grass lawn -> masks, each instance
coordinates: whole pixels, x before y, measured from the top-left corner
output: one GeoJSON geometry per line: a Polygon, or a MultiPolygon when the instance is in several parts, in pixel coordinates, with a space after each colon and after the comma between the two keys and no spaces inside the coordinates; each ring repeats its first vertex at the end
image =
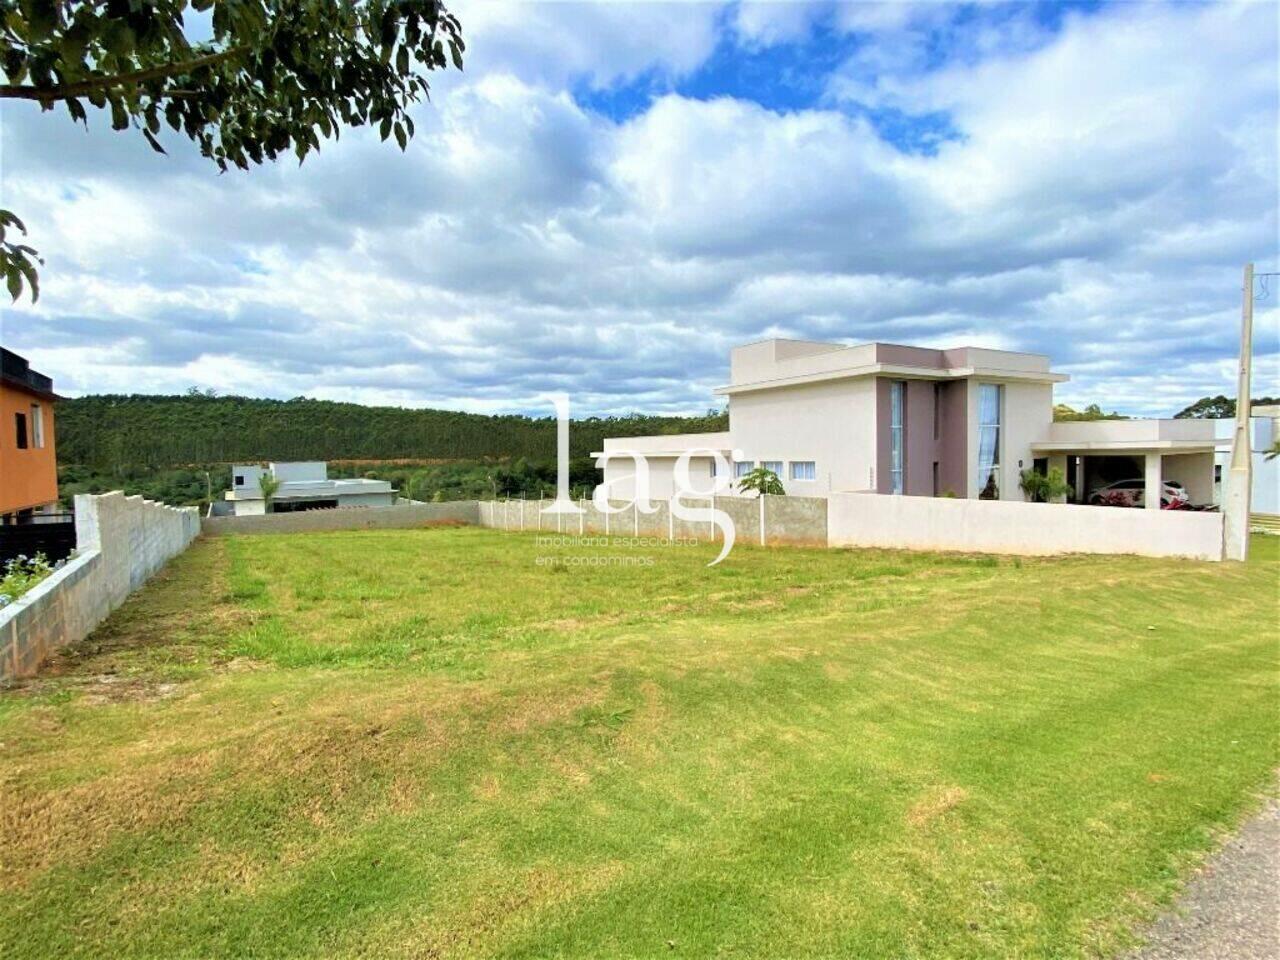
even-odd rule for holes
{"type": "Polygon", "coordinates": [[[610,550],[607,555],[652,556],[651,567],[538,566],[536,556],[572,552],[538,546],[534,536],[464,528],[201,540],[40,679],[0,694],[0,957],[34,957],[953,957],[1114,955],[1219,838],[1273,788],[1280,747],[1280,538],[1258,539],[1249,565],[1104,558],[1020,560],[888,552],[736,549],[726,564],[707,570],[710,547],[610,550]]]}

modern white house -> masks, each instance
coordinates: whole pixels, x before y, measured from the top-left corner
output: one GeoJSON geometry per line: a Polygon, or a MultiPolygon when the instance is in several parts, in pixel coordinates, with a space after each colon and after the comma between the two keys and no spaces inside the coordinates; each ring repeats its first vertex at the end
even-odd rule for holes
{"type": "Polygon", "coordinates": [[[397,494],[388,481],[365,479],[327,479],[327,465],[323,462],[300,462],[280,463],[272,462],[265,468],[260,465],[236,465],[232,467],[232,485],[225,495],[225,505],[219,513],[240,516],[265,514],[268,506],[260,483],[262,476],[271,476],[280,484],[271,497],[270,511],[274,513],[321,509],[357,507],[388,507],[395,505],[397,494]]]}
{"type": "Polygon", "coordinates": [[[1086,503],[1092,491],[1115,481],[1141,479],[1145,507],[1159,510],[1165,482],[1181,483],[1192,503],[1206,505],[1214,501],[1215,423],[1195,420],[1137,420],[1054,423],[1053,388],[1069,377],[1052,370],[1048,356],[968,347],[941,350],[885,343],[857,344],[771,339],[739,346],[730,353],[730,382],[714,392],[728,398],[729,431],[720,433],[606,439],[595,455],[614,497],[633,496],[636,463],[629,453],[643,454],[650,470],[651,497],[661,500],[674,494],[674,465],[682,453],[695,450],[690,477],[694,489],[709,489],[714,452],[724,457],[738,477],[761,465],[776,472],[791,495],[820,497],[850,492],[997,500],[1025,500],[1019,481],[1023,469],[1060,469],[1075,490],[1074,501],[1086,503]]]}
{"type": "MultiPolygon", "coordinates": [[[[1268,459],[1267,454],[1280,436],[1280,405],[1256,405],[1251,408],[1250,433],[1252,460],[1252,478],[1251,513],[1256,517],[1280,518],[1280,457],[1268,459]]],[[[1215,480],[1215,502],[1221,503],[1222,479],[1229,470],[1234,419],[1213,420],[1216,429],[1215,480]]]]}

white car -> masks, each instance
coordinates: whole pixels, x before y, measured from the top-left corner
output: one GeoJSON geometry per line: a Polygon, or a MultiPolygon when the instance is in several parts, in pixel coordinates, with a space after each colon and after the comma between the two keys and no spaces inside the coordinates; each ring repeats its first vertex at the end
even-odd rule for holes
{"type": "MultiPolygon", "coordinates": [[[[1145,480],[1139,478],[1122,480],[1093,489],[1087,501],[1091,505],[1100,505],[1134,507],[1144,507],[1145,480]]],[[[1181,509],[1190,503],[1189,497],[1182,485],[1176,481],[1164,481],[1162,485],[1161,509],[1181,509]]]]}

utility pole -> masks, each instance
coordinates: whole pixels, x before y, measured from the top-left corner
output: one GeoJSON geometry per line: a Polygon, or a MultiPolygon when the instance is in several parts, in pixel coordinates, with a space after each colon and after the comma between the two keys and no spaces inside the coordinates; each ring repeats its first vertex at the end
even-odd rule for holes
{"type": "Polygon", "coordinates": [[[1223,497],[1224,519],[1224,559],[1243,561],[1248,557],[1252,471],[1252,448],[1250,424],[1251,390],[1251,370],[1254,268],[1252,263],[1247,263],[1244,270],[1241,340],[1235,420],[1228,477],[1223,497]]]}

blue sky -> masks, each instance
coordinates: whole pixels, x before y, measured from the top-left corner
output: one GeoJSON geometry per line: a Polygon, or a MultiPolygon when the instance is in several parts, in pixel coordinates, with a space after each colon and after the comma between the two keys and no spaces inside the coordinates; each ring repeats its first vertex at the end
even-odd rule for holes
{"type": "MultiPolygon", "coordinates": [[[[309,160],[220,175],[187,144],[173,141],[165,158],[94,117],[87,132],[27,104],[3,105],[0,189],[47,258],[41,303],[4,310],[0,338],[55,377],[62,392],[178,392],[191,385],[244,394],[543,413],[543,394],[567,389],[578,413],[703,410],[712,404],[733,344],[769,335],[1044,351],[1071,377],[1059,400],[1164,416],[1202,395],[1232,391],[1242,262],[1277,270],[1277,5],[1266,3],[919,4],[456,3],[469,48],[466,71],[438,76],[432,101],[414,111],[419,134],[404,154],[358,130],[309,160]]],[[[1280,393],[1280,312],[1263,302],[1258,315],[1258,393],[1280,393]]]]}

